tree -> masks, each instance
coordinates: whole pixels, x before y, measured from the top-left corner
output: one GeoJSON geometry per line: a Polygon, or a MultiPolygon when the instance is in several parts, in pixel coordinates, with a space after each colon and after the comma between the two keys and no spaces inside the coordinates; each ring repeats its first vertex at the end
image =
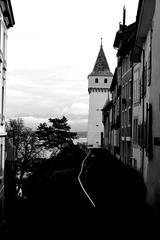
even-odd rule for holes
{"type": "Polygon", "coordinates": [[[34,131],[30,128],[24,126],[24,124],[23,119],[19,118],[15,119],[10,119],[8,123],[6,123],[7,139],[15,146],[16,150],[16,158],[22,162],[25,162],[26,167],[27,167],[31,164],[28,164],[34,159],[38,157],[39,157],[42,152],[42,148],[39,143],[39,140],[37,136],[35,131],[34,131]]]}
{"type": "Polygon", "coordinates": [[[40,157],[40,155],[42,151],[42,147],[40,147],[37,135],[36,134],[32,129],[25,127],[24,128],[21,134],[20,142],[18,148],[18,159],[22,159],[21,160],[24,166],[24,169],[27,170],[32,167],[33,160],[36,158],[40,157]]]}
{"type": "Polygon", "coordinates": [[[60,119],[56,118],[52,118],[48,119],[49,121],[49,126],[45,123],[40,124],[37,129],[37,135],[42,142],[42,145],[46,147],[45,148],[49,149],[53,149],[56,147],[61,150],[63,146],[67,143],[73,143],[73,139],[76,137],[76,133],[70,131],[71,127],[68,125],[68,121],[66,117],[64,116],[60,119]]]}
{"type": "Polygon", "coordinates": [[[17,161],[19,176],[19,189],[22,182],[22,180],[24,176],[24,172],[31,171],[33,167],[34,160],[40,156],[42,152],[43,151],[42,146],[39,145],[39,141],[35,131],[32,131],[32,129],[24,126],[24,124],[23,119],[19,118],[17,119],[10,119],[8,123],[6,123],[7,139],[8,140],[15,146],[16,152],[15,156],[17,161]]]}
{"type": "Polygon", "coordinates": [[[15,119],[11,119],[7,122],[6,123],[7,139],[15,146],[16,150],[16,159],[18,155],[18,151],[21,139],[22,132],[24,128],[24,122],[22,118],[19,118],[15,119]]]}

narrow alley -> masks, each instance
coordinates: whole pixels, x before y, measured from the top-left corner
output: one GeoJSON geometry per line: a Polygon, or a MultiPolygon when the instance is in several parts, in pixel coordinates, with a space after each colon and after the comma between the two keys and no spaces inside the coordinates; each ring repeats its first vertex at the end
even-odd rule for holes
{"type": "Polygon", "coordinates": [[[70,150],[69,158],[64,159],[59,155],[57,161],[55,159],[47,163],[45,167],[43,165],[43,175],[41,170],[36,176],[30,178],[28,184],[28,198],[17,201],[16,213],[11,215],[15,217],[4,227],[3,232],[5,236],[12,235],[16,235],[21,232],[26,235],[39,234],[56,234],[68,236],[73,236],[75,231],[82,235],[87,232],[94,235],[99,230],[103,235],[105,231],[109,231],[113,223],[116,228],[117,226],[116,222],[123,221],[124,225],[136,218],[136,221],[144,221],[148,222],[152,221],[149,210],[145,204],[146,189],[142,178],[139,173],[123,165],[120,161],[113,158],[108,151],[102,148],[94,148],[90,150],[87,158],[84,157],[85,155],[83,151],[78,149],[74,150],[70,150]],[[95,204],[95,208],[82,188],[83,187],[95,204]],[[64,164],[66,159],[67,165],[64,164]],[[46,174],[45,178],[41,177],[46,174]]]}

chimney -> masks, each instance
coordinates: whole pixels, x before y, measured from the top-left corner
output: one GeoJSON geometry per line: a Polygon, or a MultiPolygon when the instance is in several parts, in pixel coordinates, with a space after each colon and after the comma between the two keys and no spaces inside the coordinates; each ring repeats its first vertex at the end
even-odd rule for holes
{"type": "Polygon", "coordinates": [[[124,5],[123,10],[123,26],[125,26],[126,14],[126,10],[124,5]]]}

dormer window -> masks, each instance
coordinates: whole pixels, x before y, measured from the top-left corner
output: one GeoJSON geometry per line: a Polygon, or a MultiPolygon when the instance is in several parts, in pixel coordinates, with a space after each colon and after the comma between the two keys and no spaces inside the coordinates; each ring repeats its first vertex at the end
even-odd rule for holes
{"type": "Polygon", "coordinates": [[[98,78],[96,78],[95,81],[95,83],[98,83],[98,78]]]}
{"type": "Polygon", "coordinates": [[[107,78],[105,78],[104,81],[104,83],[107,83],[107,78]]]}

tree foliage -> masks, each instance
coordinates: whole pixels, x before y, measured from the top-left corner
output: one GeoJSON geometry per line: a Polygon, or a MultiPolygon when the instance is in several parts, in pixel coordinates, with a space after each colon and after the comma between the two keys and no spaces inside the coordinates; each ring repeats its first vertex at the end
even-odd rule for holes
{"type": "Polygon", "coordinates": [[[6,123],[7,139],[15,146],[16,150],[16,158],[18,154],[19,144],[20,146],[22,132],[24,128],[24,123],[22,118],[18,118],[16,119],[9,119],[8,123],[7,121],[6,123]]]}
{"type": "Polygon", "coordinates": [[[43,146],[44,146],[48,149],[52,149],[56,147],[60,149],[67,143],[72,143],[73,139],[76,137],[76,133],[70,131],[71,127],[68,125],[68,121],[66,117],[64,115],[61,119],[57,118],[52,118],[48,119],[49,123],[49,125],[46,124],[48,123],[43,123],[38,126],[37,131],[37,135],[41,141],[43,146]]]}
{"type": "Polygon", "coordinates": [[[24,124],[23,119],[19,118],[15,119],[10,119],[8,123],[6,123],[7,139],[15,146],[16,152],[16,158],[18,161],[19,165],[23,165],[24,169],[24,171],[32,165],[32,161],[39,156],[42,150],[38,143],[39,143],[38,138],[36,134],[37,133],[31,130],[33,129],[24,126],[24,124]]]}
{"type": "Polygon", "coordinates": [[[23,119],[19,118],[17,119],[11,119],[6,123],[7,139],[10,142],[14,145],[15,149],[15,155],[17,163],[17,179],[17,197],[21,189],[22,193],[21,198],[23,195],[23,190],[25,173],[33,171],[35,159],[39,158],[43,152],[43,148],[39,145],[39,141],[35,131],[32,131],[32,129],[24,126],[24,124],[23,119]]]}

